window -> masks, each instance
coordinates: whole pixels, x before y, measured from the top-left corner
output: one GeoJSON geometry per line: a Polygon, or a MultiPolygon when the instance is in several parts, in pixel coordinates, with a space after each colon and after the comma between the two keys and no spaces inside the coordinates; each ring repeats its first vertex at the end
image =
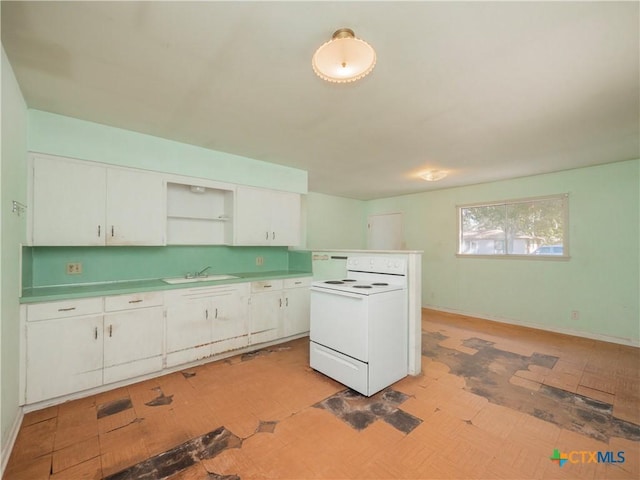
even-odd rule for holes
{"type": "Polygon", "coordinates": [[[567,238],[568,194],[555,196],[462,206],[458,207],[459,219],[459,239],[458,254],[464,256],[513,256],[533,258],[568,258],[567,238]]]}

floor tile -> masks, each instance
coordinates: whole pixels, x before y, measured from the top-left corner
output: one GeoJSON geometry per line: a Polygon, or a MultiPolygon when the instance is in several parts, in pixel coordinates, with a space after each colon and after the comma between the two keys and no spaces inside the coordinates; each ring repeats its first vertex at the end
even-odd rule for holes
{"type": "Polygon", "coordinates": [[[100,446],[98,436],[90,438],[56,451],[53,454],[52,473],[57,473],[65,470],[71,467],[91,459],[99,457],[100,453],[100,446]]]}

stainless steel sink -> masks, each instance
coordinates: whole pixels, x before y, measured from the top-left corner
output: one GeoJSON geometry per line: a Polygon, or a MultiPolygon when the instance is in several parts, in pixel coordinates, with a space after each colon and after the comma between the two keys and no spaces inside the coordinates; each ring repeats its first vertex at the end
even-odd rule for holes
{"type": "Polygon", "coordinates": [[[194,277],[177,277],[161,279],[166,283],[171,284],[178,284],[199,282],[208,281],[215,281],[219,280],[236,279],[240,277],[231,275],[221,274],[219,275],[210,275],[194,277]]]}

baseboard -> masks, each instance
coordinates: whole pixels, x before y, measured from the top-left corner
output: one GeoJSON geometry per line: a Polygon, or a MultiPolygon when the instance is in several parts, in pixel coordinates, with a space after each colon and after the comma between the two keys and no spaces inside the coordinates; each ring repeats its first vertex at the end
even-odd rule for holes
{"type": "Polygon", "coordinates": [[[3,443],[2,448],[0,454],[1,459],[0,468],[0,478],[3,478],[8,461],[20,429],[24,416],[22,407],[18,407],[18,411],[8,435],[7,441],[3,443]]]}
{"type": "Polygon", "coordinates": [[[549,326],[526,322],[521,322],[509,319],[495,317],[468,312],[458,310],[432,306],[424,306],[421,308],[431,310],[460,315],[516,326],[520,326],[555,333],[601,341],[640,348],[640,340],[635,340],[627,338],[623,338],[569,329],[550,327],[549,326]]]}

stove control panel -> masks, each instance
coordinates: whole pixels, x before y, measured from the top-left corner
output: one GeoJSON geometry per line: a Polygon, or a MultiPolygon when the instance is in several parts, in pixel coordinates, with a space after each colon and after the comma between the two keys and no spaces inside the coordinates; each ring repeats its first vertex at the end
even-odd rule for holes
{"type": "Polygon", "coordinates": [[[407,263],[406,258],[382,256],[360,256],[356,257],[349,257],[347,260],[347,271],[357,271],[373,273],[380,273],[400,275],[406,275],[407,269],[407,263]]]}

